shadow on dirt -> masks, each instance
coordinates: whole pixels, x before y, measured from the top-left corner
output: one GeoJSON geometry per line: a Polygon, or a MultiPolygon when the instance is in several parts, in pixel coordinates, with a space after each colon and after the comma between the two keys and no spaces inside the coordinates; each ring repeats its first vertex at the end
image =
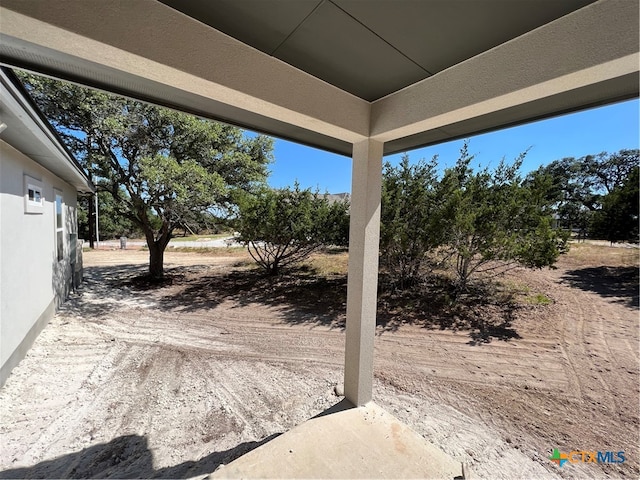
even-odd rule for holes
{"type": "Polygon", "coordinates": [[[568,271],[562,276],[562,280],[568,282],[572,287],[596,293],[606,298],[611,298],[614,302],[622,304],[630,308],[635,310],[640,306],[639,297],[639,271],[637,267],[614,266],[601,266],[572,270],[568,271]]]}
{"type": "MultiPolygon", "coordinates": [[[[198,311],[204,309],[214,309],[224,300],[232,300],[240,307],[255,304],[267,305],[278,309],[288,324],[299,324],[322,325],[341,329],[345,329],[346,299],[346,276],[325,277],[316,275],[313,271],[301,269],[274,277],[269,277],[256,270],[240,270],[195,278],[182,278],[174,282],[174,286],[184,284],[184,288],[179,293],[160,297],[160,305],[164,308],[185,311],[198,311]]],[[[419,289],[392,293],[382,290],[379,294],[377,322],[379,333],[394,332],[403,325],[418,325],[426,328],[468,332],[471,339],[469,343],[475,345],[488,343],[495,339],[508,340],[520,337],[512,327],[515,312],[521,307],[510,298],[498,298],[484,289],[471,289],[453,303],[449,283],[439,279],[435,284],[427,285],[419,289]]]]}
{"type": "Polygon", "coordinates": [[[77,291],[70,295],[66,302],[61,305],[60,311],[87,317],[101,317],[117,308],[122,301],[132,298],[133,292],[122,285],[122,279],[141,274],[145,270],[145,265],[119,265],[115,266],[93,267],[84,267],[83,282],[77,291]],[[87,308],[88,295],[90,299],[90,308],[87,308]]]}
{"type": "Polygon", "coordinates": [[[261,304],[276,308],[283,316],[285,321],[292,324],[308,324],[328,326],[343,329],[345,324],[344,316],[346,308],[346,277],[319,277],[305,271],[291,272],[274,277],[268,277],[255,270],[237,270],[232,272],[176,280],[173,285],[185,286],[180,292],[159,298],[159,304],[162,308],[186,311],[195,311],[214,308],[224,301],[230,300],[237,303],[238,308],[254,304],[261,304]]]}
{"type": "Polygon", "coordinates": [[[416,325],[428,329],[434,329],[465,332],[470,336],[469,345],[480,345],[488,343],[495,339],[505,341],[522,338],[512,326],[518,312],[523,306],[518,304],[510,294],[500,294],[495,285],[479,286],[472,286],[463,294],[456,295],[449,280],[433,275],[422,285],[416,288],[402,291],[382,290],[379,294],[377,322],[382,329],[381,333],[397,331],[402,325],[416,325]]]}
{"type": "Polygon", "coordinates": [[[152,290],[173,284],[178,279],[183,278],[186,272],[196,273],[207,267],[203,266],[177,267],[169,269],[167,277],[161,282],[149,282],[146,276],[148,266],[141,264],[130,264],[128,265],[116,265],[85,267],[83,274],[83,283],[76,292],[70,295],[66,302],[60,306],[61,311],[89,318],[100,318],[112,312],[124,303],[129,302],[144,302],[144,295],[139,294],[141,290],[152,290]]]}
{"type": "Polygon", "coordinates": [[[226,451],[214,452],[196,461],[189,461],[166,468],[154,469],[152,453],[149,449],[146,437],[135,435],[120,436],[105,444],[100,444],[51,460],[45,461],[33,466],[0,471],[0,479],[41,479],[52,478],[69,479],[92,478],[148,478],[169,479],[186,478],[213,473],[220,465],[228,463],[280,435],[274,434],[260,441],[246,442],[226,451]]]}
{"type": "MultiPolygon", "coordinates": [[[[213,310],[225,301],[235,302],[235,308],[261,304],[277,309],[284,321],[290,324],[323,326],[345,330],[347,280],[345,275],[322,276],[307,268],[292,270],[277,276],[266,276],[256,269],[237,268],[232,270],[212,271],[209,266],[196,266],[168,268],[166,279],[161,283],[147,281],[144,266],[115,266],[93,267],[86,269],[87,288],[96,298],[91,300],[91,308],[77,313],[97,317],[107,314],[124,302],[149,303],[166,311],[189,312],[213,310]]],[[[383,288],[379,291],[377,322],[379,334],[397,331],[402,325],[416,325],[424,328],[466,332],[472,345],[486,344],[495,339],[505,341],[521,338],[511,325],[520,306],[510,295],[496,295],[494,285],[485,288],[471,287],[462,295],[454,295],[450,281],[434,276],[418,287],[401,291],[383,288]]],[[[83,307],[81,302],[66,303],[65,310],[83,307]]]]}

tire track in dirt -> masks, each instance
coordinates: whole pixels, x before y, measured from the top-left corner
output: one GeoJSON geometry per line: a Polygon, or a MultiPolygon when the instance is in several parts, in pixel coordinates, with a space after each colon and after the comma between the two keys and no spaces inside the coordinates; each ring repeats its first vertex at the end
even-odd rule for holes
{"type": "MultiPolygon", "coordinates": [[[[629,338],[638,339],[637,313],[597,294],[572,288],[559,281],[563,271],[541,271],[528,273],[546,295],[557,300],[553,308],[540,310],[536,320],[540,325],[525,325],[517,320],[513,325],[524,338],[475,346],[465,344],[465,335],[439,331],[430,331],[408,336],[422,339],[421,345],[403,338],[406,328],[394,333],[386,343],[403,351],[386,356],[383,348],[378,349],[378,376],[385,382],[412,396],[435,399],[480,422],[501,439],[541,464],[550,475],[557,473],[569,477],[590,477],[602,475],[634,475],[638,473],[637,446],[631,439],[638,438],[637,373],[638,351],[631,348],[629,338]],[[627,463],[620,465],[572,465],[571,469],[558,470],[546,459],[555,446],[567,452],[573,449],[627,451],[627,463]],[[616,367],[626,370],[626,376],[607,374],[616,367]],[[612,324],[605,328],[606,320],[612,324]]],[[[499,476],[477,461],[477,455],[484,459],[490,455],[481,444],[467,453],[465,460],[483,477],[499,476]]],[[[493,444],[486,443],[488,450],[494,448],[493,444]]],[[[430,434],[421,431],[428,439],[430,434]]]]}
{"type": "Polygon", "coordinates": [[[598,391],[592,384],[594,379],[606,392],[615,403],[615,392],[628,385],[623,376],[613,373],[617,371],[630,375],[638,375],[639,352],[637,346],[639,341],[637,315],[630,310],[626,312],[617,307],[613,308],[611,302],[603,301],[594,293],[581,291],[565,287],[574,307],[572,318],[577,318],[579,328],[569,329],[565,332],[564,342],[568,348],[575,352],[572,356],[587,361],[588,365],[577,370],[576,376],[581,379],[583,386],[592,391],[598,391]],[[629,337],[636,343],[636,348],[632,348],[629,337]],[[585,312],[584,305],[588,305],[589,313],[585,312]],[[610,346],[616,344],[615,350],[610,346]]]}
{"type": "Polygon", "coordinates": [[[569,381],[558,361],[562,355],[560,351],[551,347],[552,343],[547,343],[541,350],[540,345],[546,342],[521,340],[512,342],[480,346],[469,345],[468,337],[463,334],[452,334],[444,332],[427,332],[416,328],[410,338],[424,338],[422,343],[405,343],[405,337],[396,333],[388,336],[383,334],[376,339],[378,364],[382,368],[404,369],[409,372],[419,370],[431,379],[452,378],[468,383],[506,385],[534,386],[560,392],[565,391],[569,381]],[[455,361],[446,361],[446,359],[455,357],[455,361]]]}
{"type": "Polygon", "coordinates": [[[640,434],[638,427],[638,358],[638,349],[629,348],[628,337],[638,341],[639,324],[636,310],[621,305],[623,299],[601,297],[597,292],[573,287],[562,280],[564,274],[562,270],[537,272],[538,276],[547,278],[553,283],[554,292],[561,299],[559,308],[553,309],[550,320],[562,326],[562,346],[567,362],[568,376],[574,380],[578,395],[575,402],[557,406],[557,413],[564,416],[565,427],[554,426],[551,431],[555,431],[554,440],[558,446],[569,450],[574,449],[613,451],[626,450],[628,461],[621,465],[581,465],[584,476],[594,475],[594,469],[602,474],[611,475],[629,474],[636,475],[640,472],[637,459],[638,449],[637,442],[631,441],[640,434]],[[622,346],[615,355],[610,347],[611,342],[622,346]],[[624,375],[613,373],[616,367],[624,371],[624,375]]]}
{"type": "Polygon", "coordinates": [[[47,371],[42,378],[50,378],[51,382],[43,386],[44,391],[37,395],[21,395],[21,407],[26,412],[31,412],[35,418],[29,418],[25,413],[26,421],[35,427],[28,444],[18,441],[5,443],[3,449],[9,450],[11,456],[27,462],[36,463],[43,460],[47,456],[56,455],[58,449],[52,448],[52,444],[63,443],[62,452],[73,447],[73,440],[60,442],[68,433],[69,425],[75,424],[76,419],[94,408],[94,401],[99,391],[90,387],[96,375],[96,365],[101,366],[106,370],[112,369],[114,361],[121,353],[117,348],[103,347],[100,355],[95,355],[96,345],[80,344],[77,349],[70,345],[65,348],[51,348],[45,362],[47,371]],[[75,372],[74,385],[57,384],[58,375],[60,364],[67,364],[68,357],[75,358],[82,358],[86,361],[74,363],[74,368],[67,370],[75,372]],[[57,400],[53,403],[41,402],[43,398],[51,397],[57,400]],[[86,352],[94,352],[93,356],[86,352]]]}

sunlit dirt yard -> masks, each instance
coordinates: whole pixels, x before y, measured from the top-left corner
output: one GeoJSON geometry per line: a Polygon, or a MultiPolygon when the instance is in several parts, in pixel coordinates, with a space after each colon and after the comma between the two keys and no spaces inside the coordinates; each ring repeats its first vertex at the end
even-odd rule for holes
{"type": "MultiPolygon", "coordinates": [[[[147,253],[140,250],[102,250],[84,252],[85,282],[48,325],[0,391],[0,478],[198,478],[340,401],[333,388],[342,381],[346,290],[346,252],[319,255],[303,270],[274,279],[259,275],[242,249],[221,249],[200,252],[168,251],[165,258],[169,282],[151,286],[138,278],[146,270],[147,253]]],[[[473,301],[452,309],[427,293],[398,302],[393,294],[381,290],[376,345],[374,401],[456,459],[470,466],[474,478],[639,478],[639,378],[638,249],[576,243],[554,270],[513,270],[500,280],[499,290],[509,301],[473,301]],[[562,468],[548,459],[553,451],[624,452],[625,463],[566,463],[562,468]]]]}

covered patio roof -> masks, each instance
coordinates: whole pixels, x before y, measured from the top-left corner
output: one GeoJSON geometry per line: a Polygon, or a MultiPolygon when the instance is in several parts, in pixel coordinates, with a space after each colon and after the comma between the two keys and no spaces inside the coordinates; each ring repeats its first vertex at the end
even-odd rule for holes
{"type": "Polygon", "coordinates": [[[368,138],[384,142],[384,153],[393,153],[558,114],[634,97],[638,95],[638,2],[610,0],[520,0],[512,3],[501,0],[367,0],[151,0],[86,2],[82,0],[60,0],[53,4],[39,0],[2,0],[0,58],[2,62],[160,104],[350,156],[352,143],[368,138]]]}
{"type": "Polygon", "coordinates": [[[621,0],[422,0],[98,0],[2,0],[0,7],[0,63],[50,75],[203,116],[353,157],[345,358],[345,398],[359,407],[372,401],[373,356],[376,316],[382,154],[402,151],[572,111],[637,97],[640,83],[639,2],[621,0]]]}

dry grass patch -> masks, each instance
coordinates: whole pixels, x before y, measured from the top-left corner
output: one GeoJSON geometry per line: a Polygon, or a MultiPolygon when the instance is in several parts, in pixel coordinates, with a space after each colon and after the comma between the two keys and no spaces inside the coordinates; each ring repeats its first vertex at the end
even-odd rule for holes
{"type": "Polygon", "coordinates": [[[222,239],[227,238],[233,236],[233,234],[229,232],[225,233],[214,234],[202,235],[198,235],[176,236],[172,237],[171,241],[174,242],[197,241],[208,241],[222,239]]]}
{"type": "Polygon", "coordinates": [[[607,243],[597,243],[588,241],[586,242],[571,242],[569,252],[565,255],[561,256],[559,260],[559,264],[570,266],[597,266],[604,265],[617,267],[618,266],[638,266],[640,262],[640,250],[635,246],[612,246],[607,243]]]}
{"type": "Polygon", "coordinates": [[[245,247],[171,247],[171,246],[166,249],[171,252],[192,253],[213,257],[232,257],[241,260],[251,261],[251,258],[245,247]]]}
{"type": "Polygon", "coordinates": [[[343,248],[328,248],[309,256],[311,257],[304,263],[319,276],[329,276],[346,275],[348,267],[348,251],[343,248]]]}

